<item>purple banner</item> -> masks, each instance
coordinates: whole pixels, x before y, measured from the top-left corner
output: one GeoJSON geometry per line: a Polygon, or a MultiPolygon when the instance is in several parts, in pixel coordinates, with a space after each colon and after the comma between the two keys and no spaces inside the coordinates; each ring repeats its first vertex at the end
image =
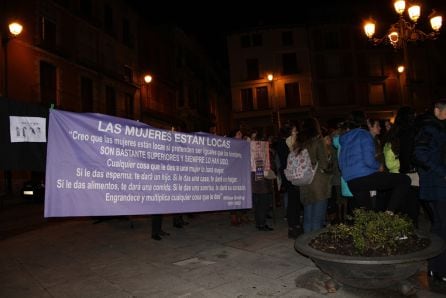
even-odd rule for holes
{"type": "Polygon", "coordinates": [[[140,122],[98,114],[82,114],[51,109],[49,120],[46,174],[45,217],[124,215],[180,213],[252,208],[250,170],[250,144],[246,141],[206,134],[191,134],[157,129],[140,122]]]}

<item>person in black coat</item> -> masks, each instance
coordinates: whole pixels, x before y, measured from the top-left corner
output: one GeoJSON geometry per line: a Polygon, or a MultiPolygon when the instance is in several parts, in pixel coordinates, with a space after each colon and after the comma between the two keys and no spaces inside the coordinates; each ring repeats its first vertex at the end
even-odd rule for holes
{"type": "MultiPolygon", "coordinates": [[[[446,122],[446,98],[436,102],[432,113],[426,116],[416,137],[415,142],[415,163],[418,169],[420,186],[420,199],[429,202],[433,214],[432,232],[436,234],[444,240],[446,240],[446,122]]],[[[436,280],[441,282],[446,283],[446,251],[429,260],[428,269],[429,275],[436,280]]]]}

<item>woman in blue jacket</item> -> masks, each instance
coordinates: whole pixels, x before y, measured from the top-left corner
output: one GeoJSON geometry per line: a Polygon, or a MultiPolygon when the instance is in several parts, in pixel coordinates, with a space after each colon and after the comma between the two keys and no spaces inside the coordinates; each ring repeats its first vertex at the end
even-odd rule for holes
{"type": "Polygon", "coordinates": [[[346,181],[354,197],[353,208],[358,208],[363,207],[373,210],[374,208],[370,195],[370,191],[383,191],[388,190],[391,192],[389,201],[387,205],[386,210],[394,213],[402,210],[406,200],[415,200],[410,194],[410,178],[404,174],[394,173],[387,173],[380,170],[381,165],[376,159],[376,150],[375,143],[372,136],[367,129],[364,113],[356,111],[353,115],[353,121],[357,127],[340,136],[339,142],[342,148],[339,158],[339,164],[343,177],[346,181]]]}

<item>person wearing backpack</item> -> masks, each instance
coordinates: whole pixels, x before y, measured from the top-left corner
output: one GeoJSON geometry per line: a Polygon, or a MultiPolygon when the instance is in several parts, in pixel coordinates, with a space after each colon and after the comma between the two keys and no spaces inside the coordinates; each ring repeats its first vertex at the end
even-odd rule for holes
{"type": "Polygon", "coordinates": [[[303,223],[304,233],[306,233],[321,229],[324,226],[328,201],[331,195],[331,190],[332,168],[330,168],[331,163],[329,161],[328,155],[324,138],[322,136],[319,121],[314,118],[308,118],[303,121],[301,131],[298,137],[298,141],[293,152],[297,153],[302,150],[307,150],[312,164],[316,169],[312,182],[310,184],[301,186],[300,189],[301,201],[304,207],[304,218],[303,223]]]}
{"type": "Polygon", "coordinates": [[[292,184],[285,175],[284,172],[287,167],[287,160],[290,150],[287,144],[287,139],[290,140],[290,136],[298,134],[296,125],[292,124],[284,126],[280,130],[280,137],[276,145],[276,152],[278,156],[279,162],[277,170],[278,170],[278,176],[280,176],[281,184],[280,190],[284,193],[284,201],[287,202],[286,207],[286,213],[288,225],[288,238],[295,239],[302,233],[302,228],[300,224],[301,203],[299,187],[292,184]]]}

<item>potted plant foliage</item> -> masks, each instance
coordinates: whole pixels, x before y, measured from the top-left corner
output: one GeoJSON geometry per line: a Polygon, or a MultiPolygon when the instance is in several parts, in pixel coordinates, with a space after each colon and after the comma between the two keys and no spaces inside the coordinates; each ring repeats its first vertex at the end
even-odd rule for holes
{"type": "Polygon", "coordinates": [[[353,287],[369,289],[388,287],[402,282],[417,272],[424,261],[442,252],[445,247],[444,240],[432,234],[428,237],[420,236],[408,218],[387,212],[377,212],[358,209],[353,212],[352,224],[340,224],[310,233],[301,235],[295,242],[295,250],[311,258],[320,269],[336,281],[353,287]]]}

